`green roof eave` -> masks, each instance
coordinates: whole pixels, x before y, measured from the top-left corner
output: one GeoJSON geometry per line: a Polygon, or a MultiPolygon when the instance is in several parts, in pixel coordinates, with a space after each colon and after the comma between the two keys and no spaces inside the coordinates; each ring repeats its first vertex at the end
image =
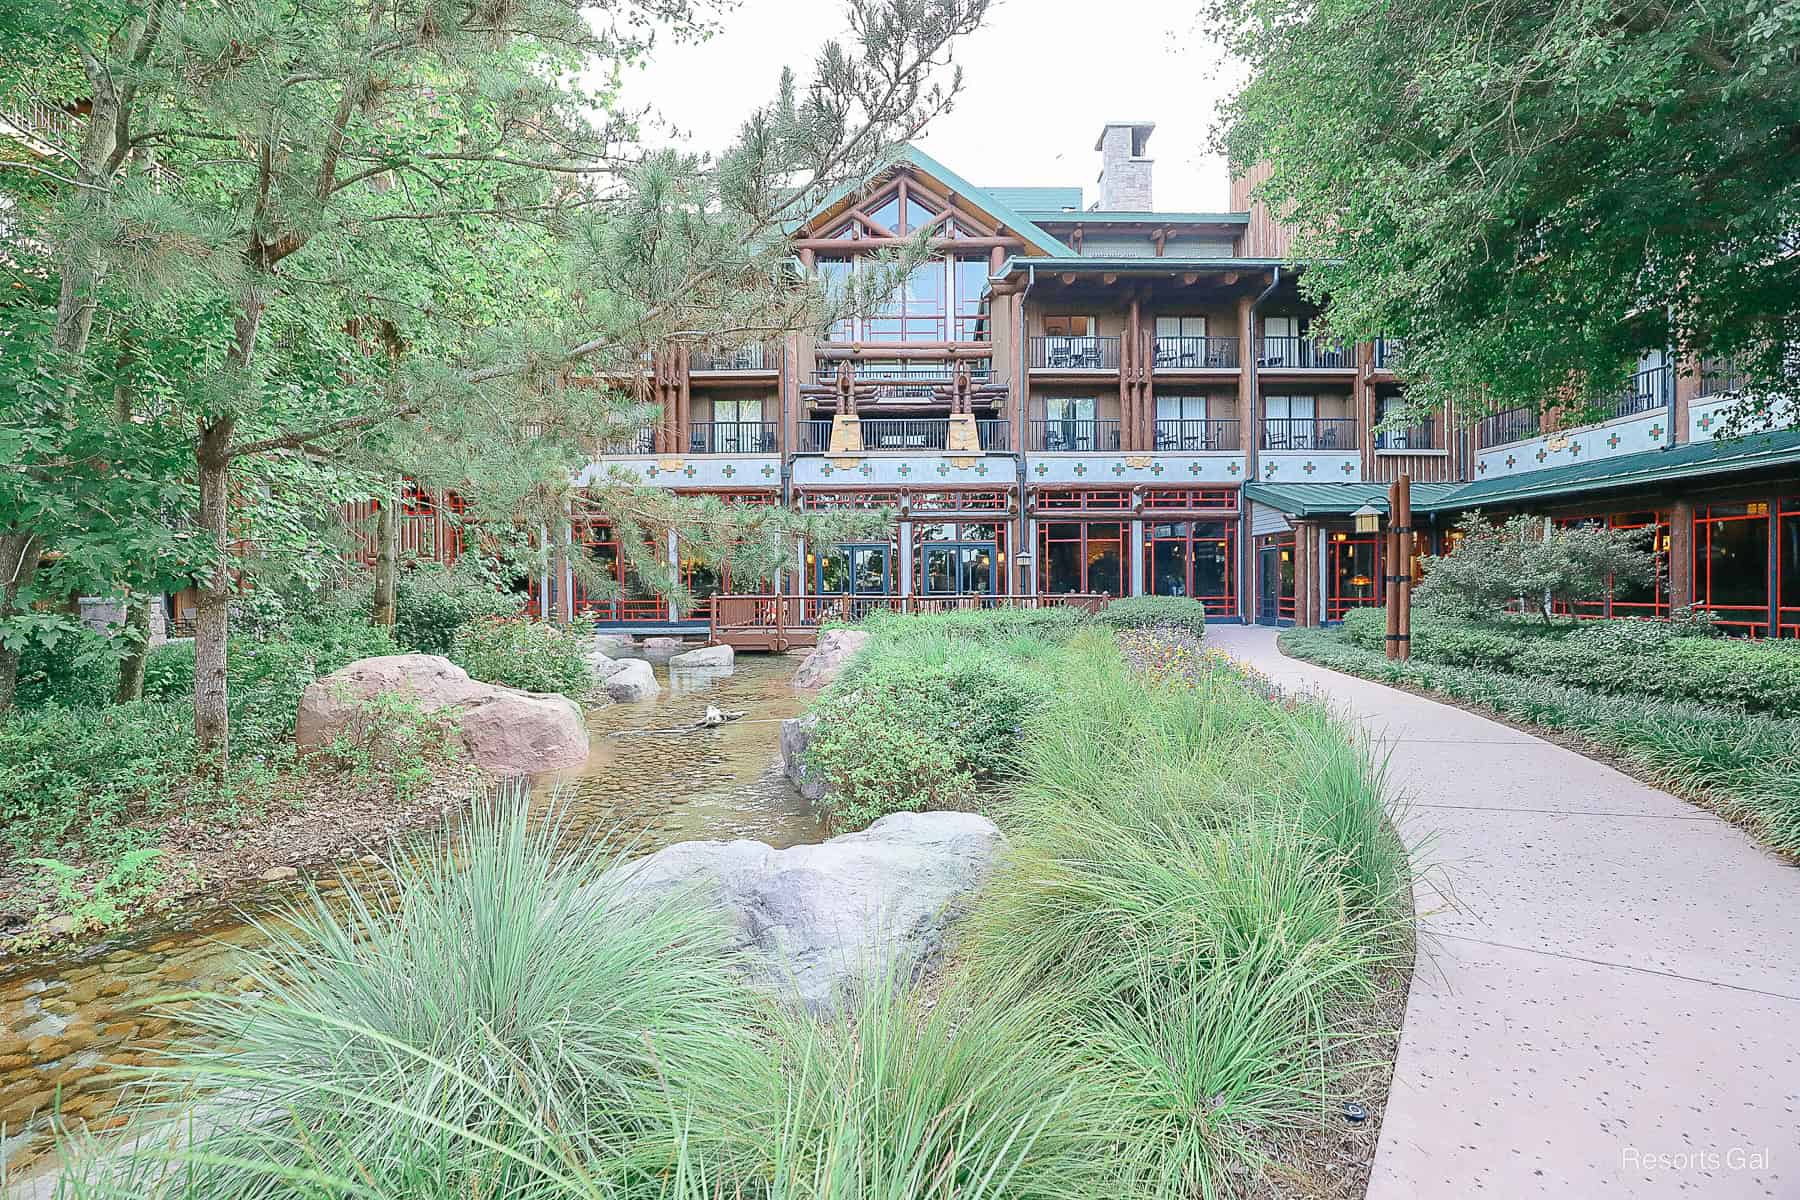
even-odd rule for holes
{"type": "MultiPolygon", "coordinates": [[[[1388,511],[1387,483],[1277,483],[1253,481],[1244,484],[1243,493],[1246,499],[1269,506],[1293,517],[1347,516],[1368,504],[1384,514],[1388,511]]],[[[1413,507],[1417,510],[1428,510],[1445,494],[1455,491],[1460,484],[1414,484],[1412,490],[1413,507]]]]}
{"type": "Polygon", "coordinates": [[[1628,488],[1699,476],[1739,473],[1800,462],[1800,429],[1787,429],[1723,440],[1713,439],[1531,472],[1523,476],[1486,479],[1460,486],[1446,502],[1435,506],[1441,511],[1462,510],[1491,505],[1503,505],[1599,490],[1628,488]]]}
{"type": "MultiPolygon", "coordinates": [[[[1072,257],[1054,259],[1055,272],[1180,273],[1201,270],[1268,270],[1276,266],[1287,267],[1288,263],[1282,258],[1240,258],[1118,257],[1105,258],[1072,257]]],[[[1002,279],[1040,260],[1010,255],[991,278],[1002,279]]]]}
{"type": "Polygon", "coordinates": [[[1072,249],[1029,219],[983,189],[969,182],[909,142],[900,147],[867,177],[854,183],[841,184],[828,195],[801,224],[810,222],[882,173],[900,165],[911,166],[943,184],[961,200],[986,213],[1030,244],[1043,252],[1043,256],[1060,260],[1077,257],[1072,249]]]}
{"type": "Polygon", "coordinates": [[[1024,210],[1032,219],[1041,224],[1209,224],[1240,226],[1249,224],[1249,214],[1228,212],[1179,212],[1135,211],[1102,211],[1090,210],[1072,211],[1024,210]]]}

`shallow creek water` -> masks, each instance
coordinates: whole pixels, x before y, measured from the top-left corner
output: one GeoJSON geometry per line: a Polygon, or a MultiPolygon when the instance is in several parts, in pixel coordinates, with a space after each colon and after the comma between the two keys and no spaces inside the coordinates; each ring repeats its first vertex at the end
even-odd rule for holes
{"type": "MultiPolygon", "coordinates": [[[[682,840],[752,838],[783,848],[826,836],[809,807],[787,782],[779,765],[779,722],[802,708],[790,685],[799,656],[745,655],[731,673],[656,671],[666,688],[656,700],[589,709],[592,750],[585,766],[534,781],[533,808],[556,815],[571,832],[621,838],[639,852],[682,840]],[[708,704],[745,715],[718,728],[694,730],[708,704]]],[[[108,1078],[109,1067],[150,1065],[179,1030],[175,1022],[138,1006],[146,1000],[177,991],[230,990],[242,976],[241,956],[263,936],[245,917],[276,912],[294,892],[269,889],[232,906],[212,905],[65,956],[0,963],[0,1188],[20,1170],[29,1173],[51,1144],[49,1112],[59,1099],[63,1122],[103,1130],[123,1124],[118,1077],[108,1078]]],[[[346,864],[346,879],[375,868],[346,864]]]]}

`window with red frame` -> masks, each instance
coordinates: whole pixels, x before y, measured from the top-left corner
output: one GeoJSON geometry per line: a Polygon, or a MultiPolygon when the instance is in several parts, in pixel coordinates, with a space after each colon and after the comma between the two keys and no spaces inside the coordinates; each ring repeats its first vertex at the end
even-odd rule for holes
{"type": "Polygon", "coordinates": [[[579,574],[575,574],[572,589],[573,610],[577,616],[588,616],[601,621],[652,621],[668,619],[667,601],[644,585],[629,568],[613,525],[603,520],[587,518],[577,520],[574,529],[575,544],[589,559],[601,576],[611,579],[617,588],[616,596],[594,595],[579,574]]]}
{"type": "Polygon", "coordinates": [[[1238,491],[1234,488],[1198,488],[1194,489],[1147,489],[1144,495],[1144,507],[1146,511],[1170,511],[1215,510],[1235,512],[1238,506],[1238,491]]]}
{"type": "Polygon", "coordinates": [[[1800,638],[1800,496],[1788,496],[1780,501],[1778,534],[1779,547],[1777,560],[1778,580],[1778,636],[1800,638]]]}
{"type": "Polygon", "coordinates": [[[1652,510],[1591,516],[1556,518],[1556,524],[1565,528],[1586,524],[1604,525],[1618,530],[1648,530],[1643,536],[1645,549],[1652,549],[1656,556],[1656,577],[1651,582],[1625,583],[1611,580],[1604,595],[1570,604],[1558,601],[1554,610],[1582,617],[1626,617],[1661,618],[1669,615],[1669,518],[1666,512],[1652,510]]]}
{"type": "Polygon", "coordinates": [[[1695,605],[1719,614],[1719,624],[1732,631],[1761,637],[1769,634],[1771,521],[1769,501],[1755,501],[1724,504],[1695,505],[1694,572],[1695,605]]]}
{"type": "Polygon", "coordinates": [[[1338,531],[1328,537],[1328,587],[1326,617],[1332,620],[1341,619],[1351,608],[1381,604],[1382,598],[1379,538],[1338,531]]]}
{"type": "Polygon", "coordinates": [[[1126,594],[1126,532],[1130,526],[1119,522],[1057,522],[1039,521],[1038,526],[1038,591],[1045,594],[1076,593],[1121,596],[1126,594]]]}
{"type": "Polygon", "coordinates": [[[859,509],[898,508],[901,493],[891,490],[847,491],[810,490],[800,493],[798,502],[800,507],[808,511],[848,508],[859,509]]]}
{"type": "Polygon", "coordinates": [[[1002,490],[965,490],[915,492],[910,497],[909,509],[913,514],[957,512],[1007,512],[1010,508],[1008,494],[1002,490]]]}
{"type": "Polygon", "coordinates": [[[1131,512],[1132,496],[1130,489],[1041,489],[1037,494],[1035,508],[1042,512],[1067,511],[1131,512]]]}
{"type": "Polygon", "coordinates": [[[1150,594],[1193,598],[1202,601],[1212,612],[1235,609],[1233,586],[1236,522],[1228,520],[1145,523],[1145,563],[1149,576],[1147,588],[1150,594]]]}

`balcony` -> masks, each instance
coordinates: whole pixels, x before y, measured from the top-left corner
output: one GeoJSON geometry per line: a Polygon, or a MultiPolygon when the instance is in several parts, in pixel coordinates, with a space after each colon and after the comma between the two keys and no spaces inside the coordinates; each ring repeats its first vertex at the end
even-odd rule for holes
{"type": "Polygon", "coordinates": [[[1193,452],[1218,451],[1234,451],[1239,449],[1239,422],[1235,419],[1181,419],[1167,418],[1157,420],[1155,424],[1156,449],[1160,451],[1193,452]]]}
{"type": "Polygon", "coordinates": [[[1120,363],[1120,337],[1050,335],[1030,338],[1032,369],[1082,371],[1117,371],[1120,363]]]}
{"type": "Polygon", "coordinates": [[[1644,413],[1669,406],[1673,393],[1673,369],[1665,365],[1636,373],[1624,390],[1614,397],[1611,404],[1611,416],[1615,419],[1644,413]]]}
{"type": "Polygon", "coordinates": [[[761,343],[716,351],[696,350],[691,353],[689,361],[691,372],[750,372],[775,370],[779,356],[777,352],[761,343]]]}
{"type": "MultiPolygon", "coordinates": [[[[949,418],[862,418],[859,423],[865,451],[911,451],[925,453],[944,452],[948,446],[949,418]]],[[[1007,420],[981,419],[976,421],[980,449],[986,452],[1010,450],[1010,424],[1007,420]]],[[[808,420],[801,423],[799,442],[800,452],[822,453],[830,450],[831,420],[808,420]]]]}
{"type": "Polygon", "coordinates": [[[1354,369],[1357,361],[1355,346],[1334,345],[1321,340],[1291,336],[1264,336],[1257,340],[1257,367],[1266,369],[1341,370],[1354,369]]]}
{"type": "Polygon", "coordinates": [[[690,430],[689,454],[772,454],[778,450],[778,424],[774,422],[694,422],[690,430]]]}
{"type": "Polygon", "coordinates": [[[624,432],[614,436],[602,444],[601,453],[608,456],[631,455],[646,455],[655,453],[655,430],[649,426],[637,430],[624,432]]]}
{"type": "Polygon", "coordinates": [[[1375,439],[1375,449],[1382,452],[1401,453],[1436,452],[1446,450],[1443,423],[1433,418],[1427,418],[1417,424],[1409,427],[1377,432],[1375,439]]]}
{"type": "Polygon", "coordinates": [[[1731,358],[1703,359],[1700,366],[1697,395],[1702,398],[1734,394],[1745,388],[1747,380],[1739,371],[1731,358]]]}
{"type": "Polygon", "coordinates": [[[1403,344],[1399,339],[1377,338],[1373,345],[1372,352],[1372,364],[1375,370],[1392,371],[1400,361],[1404,352],[1403,344]]]}
{"type": "Polygon", "coordinates": [[[1160,336],[1155,339],[1155,369],[1172,371],[1235,370],[1239,368],[1239,339],[1235,337],[1208,337],[1160,336]]]}
{"type": "Polygon", "coordinates": [[[1477,426],[1478,445],[1485,448],[1528,439],[1538,435],[1541,427],[1540,414],[1536,408],[1515,408],[1495,413],[1481,420],[1477,426]]]}
{"type": "Polygon", "coordinates": [[[1049,452],[1100,452],[1117,451],[1120,447],[1120,421],[1116,419],[1036,419],[1029,423],[1029,449],[1049,452]]]}
{"type": "Polygon", "coordinates": [[[1264,422],[1262,447],[1267,450],[1302,451],[1353,451],[1357,449],[1357,422],[1355,418],[1267,418],[1264,422]]]}

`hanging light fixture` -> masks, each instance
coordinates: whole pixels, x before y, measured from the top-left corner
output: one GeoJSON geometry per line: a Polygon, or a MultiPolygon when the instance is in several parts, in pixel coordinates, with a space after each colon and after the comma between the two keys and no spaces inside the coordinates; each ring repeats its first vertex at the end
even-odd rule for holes
{"type": "Polygon", "coordinates": [[[1362,506],[1353,512],[1354,526],[1357,533],[1362,534],[1371,534],[1379,532],[1382,512],[1370,503],[1365,502],[1362,506]]]}

